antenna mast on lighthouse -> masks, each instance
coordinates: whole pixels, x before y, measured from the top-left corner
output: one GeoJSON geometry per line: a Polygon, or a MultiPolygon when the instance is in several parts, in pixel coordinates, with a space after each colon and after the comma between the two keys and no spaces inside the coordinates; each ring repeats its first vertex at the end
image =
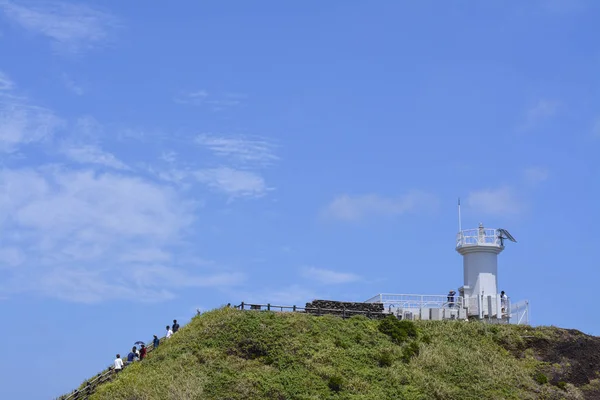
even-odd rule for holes
{"type": "Polygon", "coordinates": [[[461,221],[461,209],[460,198],[458,198],[458,220],[459,234],[462,230],[461,221]]]}

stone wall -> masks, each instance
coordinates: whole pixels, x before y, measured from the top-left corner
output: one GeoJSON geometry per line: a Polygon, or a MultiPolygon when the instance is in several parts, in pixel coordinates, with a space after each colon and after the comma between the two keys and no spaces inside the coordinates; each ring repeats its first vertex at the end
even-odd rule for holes
{"type": "Polygon", "coordinates": [[[317,315],[330,314],[344,316],[348,317],[356,315],[363,315],[372,318],[378,318],[386,316],[388,314],[384,314],[384,307],[382,303],[347,302],[328,300],[313,300],[312,302],[306,303],[306,313],[317,315]]]}

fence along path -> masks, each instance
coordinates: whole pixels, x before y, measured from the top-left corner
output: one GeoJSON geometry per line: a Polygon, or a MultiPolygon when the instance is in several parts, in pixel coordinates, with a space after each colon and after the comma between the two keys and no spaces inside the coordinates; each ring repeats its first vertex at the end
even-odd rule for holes
{"type": "MultiPolygon", "coordinates": [[[[77,389],[66,395],[59,396],[56,400],[75,400],[88,399],[90,395],[94,393],[98,385],[99,385],[112,380],[116,376],[116,372],[114,370],[114,365],[111,365],[91,379],[86,381],[77,389]]],[[[147,350],[147,354],[154,350],[153,342],[146,345],[147,350]]],[[[159,343],[162,343],[166,337],[161,337],[159,343]]],[[[128,367],[124,364],[124,368],[128,367]]],[[[142,362],[142,360],[136,362],[142,362]]]]}
{"type": "Polygon", "coordinates": [[[246,311],[260,311],[283,312],[296,312],[319,316],[322,315],[335,315],[344,318],[349,318],[355,315],[363,315],[369,318],[381,318],[392,314],[385,312],[356,310],[346,307],[338,308],[306,307],[277,305],[269,304],[254,304],[242,302],[241,304],[233,307],[235,309],[246,311]]]}

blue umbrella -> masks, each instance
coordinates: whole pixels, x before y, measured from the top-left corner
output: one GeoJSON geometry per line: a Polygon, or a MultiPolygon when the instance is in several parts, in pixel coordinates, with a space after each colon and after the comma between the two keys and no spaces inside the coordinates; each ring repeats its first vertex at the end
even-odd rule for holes
{"type": "Polygon", "coordinates": [[[145,342],[141,341],[138,341],[133,344],[136,346],[141,345],[145,345],[145,342]]]}

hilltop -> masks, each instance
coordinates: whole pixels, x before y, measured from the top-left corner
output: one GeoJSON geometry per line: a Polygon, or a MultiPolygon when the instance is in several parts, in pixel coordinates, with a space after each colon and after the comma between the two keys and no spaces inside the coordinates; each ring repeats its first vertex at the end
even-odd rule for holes
{"type": "Polygon", "coordinates": [[[578,331],[555,328],[508,325],[488,325],[477,322],[372,320],[362,316],[345,319],[329,315],[319,317],[298,313],[281,313],[246,311],[225,308],[212,311],[196,317],[143,361],[130,366],[111,382],[102,384],[90,398],[95,400],[236,399],[547,399],[600,399],[600,338],[588,336],[578,331]]]}

